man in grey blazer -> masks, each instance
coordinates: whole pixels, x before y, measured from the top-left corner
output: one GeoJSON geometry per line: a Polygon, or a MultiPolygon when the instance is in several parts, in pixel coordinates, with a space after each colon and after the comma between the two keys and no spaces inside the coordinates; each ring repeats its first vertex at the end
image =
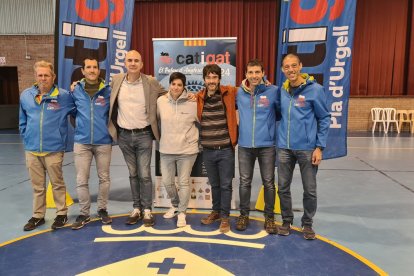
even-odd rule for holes
{"type": "Polygon", "coordinates": [[[132,50],[127,53],[125,59],[125,65],[128,73],[121,73],[114,76],[111,83],[112,92],[110,98],[109,124],[108,125],[109,132],[114,141],[118,141],[119,146],[122,152],[128,168],[134,209],[128,218],[126,224],[132,225],[143,219],[144,226],[152,226],[155,222],[153,215],[151,214],[152,204],[152,181],[150,168],[152,152],[152,142],[153,138],[159,140],[160,137],[156,115],[157,106],[156,108],[157,98],[167,92],[159,83],[156,79],[141,73],[143,65],[142,58],[139,52],[132,50]]]}

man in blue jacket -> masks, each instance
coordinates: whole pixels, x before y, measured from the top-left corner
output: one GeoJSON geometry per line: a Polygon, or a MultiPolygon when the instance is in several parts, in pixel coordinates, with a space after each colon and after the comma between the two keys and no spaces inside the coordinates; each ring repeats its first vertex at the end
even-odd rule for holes
{"type": "Polygon", "coordinates": [[[277,87],[273,85],[265,86],[263,65],[260,60],[255,59],[247,62],[246,77],[238,91],[236,101],[239,113],[239,136],[238,141],[239,145],[238,152],[240,180],[239,194],[240,196],[240,215],[237,220],[236,225],[236,229],[243,232],[248,227],[249,221],[250,200],[251,194],[251,186],[256,159],[258,159],[262,181],[264,186],[265,216],[264,229],[270,234],[277,234],[277,227],[274,221],[275,186],[274,182],[275,178],[275,169],[274,167],[276,155],[275,144],[276,146],[276,97],[279,92],[277,87]]]}
{"type": "Polygon", "coordinates": [[[108,216],[107,207],[110,185],[110,166],[112,146],[112,139],[107,129],[111,88],[105,84],[103,80],[99,78],[100,72],[98,61],[95,58],[91,57],[84,60],[81,70],[85,78],[78,82],[73,91],[72,94],[76,107],[76,119],[74,143],[74,159],[77,175],[77,186],[76,188],[79,200],[80,214],[72,225],[72,229],[76,230],[81,228],[90,221],[90,210],[91,202],[88,182],[89,178],[92,159],[95,157],[96,166],[99,183],[97,203],[97,213],[103,224],[110,224],[113,220],[108,216]]]}
{"type": "Polygon", "coordinates": [[[62,168],[63,159],[67,144],[68,128],[68,115],[74,111],[74,106],[73,99],[67,91],[59,88],[54,85],[55,74],[52,63],[44,61],[35,62],[34,68],[36,83],[31,87],[22,92],[20,98],[19,123],[19,128],[24,144],[26,159],[26,163],[29,173],[33,190],[33,215],[24,227],[24,231],[30,231],[45,223],[44,217],[46,212],[46,171],[51,182],[53,195],[56,206],[56,217],[51,227],[54,229],[62,228],[67,221],[66,188],[63,177],[62,168]]]}
{"type": "Polygon", "coordinates": [[[317,169],[322,159],[322,152],[326,145],[327,137],[330,124],[330,114],[327,107],[325,91],[323,87],[315,82],[314,77],[301,73],[302,64],[298,56],[294,54],[287,54],[282,61],[282,70],[287,79],[282,86],[279,101],[280,105],[281,119],[278,131],[278,193],[280,200],[283,223],[279,230],[278,234],[284,236],[289,235],[293,217],[292,204],[290,188],[295,164],[299,163],[304,191],[303,198],[304,213],[301,220],[304,238],[308,240],[315,240],[315,233],[312,228],[313,220],[317,208],[316,177],[317,169]]]}

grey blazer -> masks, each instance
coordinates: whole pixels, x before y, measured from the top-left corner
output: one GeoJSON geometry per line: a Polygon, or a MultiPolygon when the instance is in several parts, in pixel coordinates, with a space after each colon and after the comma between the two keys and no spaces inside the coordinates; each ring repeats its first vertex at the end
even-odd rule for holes
{"type": "MultiPolygon", "coordinates": [[[[154,78],[141,73],[141,77],[143,82],[144,93],[145,97],[145,104],[150,124],[155,138],[158,142],[160,137],[158,126],[158,123],[156,114],[157,110],[157,100],[159,96],[163,95],[168,92],[159,84],[159,82],[154,78]]],[[[121,73],[114,76],[110,85],[112,89],[110,99],[110,106],[109,115],[108,130],[114,141],[117,141],[118,135],[118,131],[119,127],[117,124],[118,106],[118,102],[117,97],[123,81],[126,77],[126,73],[121,73]]]]}

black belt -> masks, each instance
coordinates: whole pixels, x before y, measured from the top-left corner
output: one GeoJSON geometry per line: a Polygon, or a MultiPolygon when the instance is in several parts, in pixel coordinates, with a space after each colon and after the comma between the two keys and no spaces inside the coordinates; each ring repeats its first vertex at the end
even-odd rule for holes
{"type": "Polygon", "coordinates": [[[147,131],[151,131],[151,125],[149,125],[143,128],[130,129],[126,129],[119,127],[119,129],[125,132],[134,133],[142,132],[147,131]]]}
{"type": "Polygon", "coordinates": [[[226,149],[232,147],[231,145],[226,145],[222,146],[203,146],[203,149],[213,150],[217,150],[226,149]]]}

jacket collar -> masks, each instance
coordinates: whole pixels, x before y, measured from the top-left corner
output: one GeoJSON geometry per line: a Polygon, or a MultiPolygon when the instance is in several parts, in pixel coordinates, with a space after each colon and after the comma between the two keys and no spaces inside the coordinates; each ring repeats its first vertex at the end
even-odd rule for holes
{"type": "MultiPolygon", "coordinates": [[[[316,82],[315,81],[314,77],[309,75],[306,73],[302,73],[301,76],[306,80],[298,87],[300,91],[303,87],[304,87],[314,82],[316,82]]],[[[287,78],[286,80],[283,84],[283,89],[289,92],[290,88],[290,82],[287,78]]]]}
{"type": "Polygon", "coordinates": [[[188,95],[188,93],[186,89],[184,89],[184,90],[177,100],[174,100],[171,95],[169,90],[167,94],[166,94],[168,98],[169,102],[174,103],[179,103],[187,101],[188,95]]]}
{"type": "MultiPolygon", "coordinates": [[[[105,86],[105,81],[101,78],[99,78],[99,86],[98,91],[99,91],[105,87],[110,85],[106,84],[105,86]]],[[[85,87],[86,79],[84,78],[82,79],[79,81],[78,80],[78,84],[80,84],[84,90],[85,87]]]]}
{"type": "MultiPolygon", "coordinates": [[[[221,96],[222,96],[228,93],[229,91],[226,86],[224,86],[220,85],[219,89],[221,96]]],[[[207,98],[208,92],[207,94],[207,89],[205,88],[200,92],[201,94],[203,99],[205,100],[207,98]]]]}
{"type": "MultiPolygon", "coordinates": [[[[59,90],[57,86],[55,85],[53,85],[49,92],[46,95],[45,93],[45,97],[50,98],[57,98],[59,94],[59,90]]],[[[38,85],[36,82],[33,87],[35,88],[32,93],[35,96],[39,94],[39,90],[38,85]]]]}

